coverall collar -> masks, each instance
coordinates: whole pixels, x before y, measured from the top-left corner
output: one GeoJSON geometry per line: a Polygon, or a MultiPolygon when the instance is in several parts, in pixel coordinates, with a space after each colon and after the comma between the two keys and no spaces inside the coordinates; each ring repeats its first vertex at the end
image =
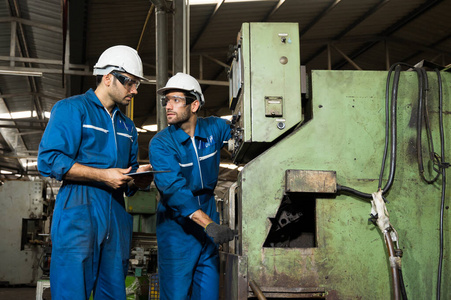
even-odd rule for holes
{"type": "MultiPolygon", "coordinates": [[[[98,97],[97,96],[92,88],[91,88],[85,93],[88,95],[88,99],[91,101],[93,101],[96,105],[102,107],[100,108],[105,108],[98,97]]],[[[114,115],[114,113],[117,109],[122,116],[122,113],[118,107],[116,104],[111,112],[111,115],[114,115]]]]}
{"type": "MultiPolygon", "coordinates": [[[[173,133],[180,144],[184,144],[186,141],[190,139],[190,136],[182,129],[178,126],[176,125],[172,125],[171,124],[170,129],[173,133]]],[[[206,140],[207,140],[207,136],[205,131],[200,129],[199,122],[196,122],[195,132],[194,137],[199,139],[206,140]]]]}

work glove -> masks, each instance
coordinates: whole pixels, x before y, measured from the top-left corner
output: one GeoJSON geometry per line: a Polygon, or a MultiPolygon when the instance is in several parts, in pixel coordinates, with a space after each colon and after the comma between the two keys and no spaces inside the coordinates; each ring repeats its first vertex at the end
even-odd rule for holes
{"type": "Polygon", "coordinates": [[[214,242],[220,244],[228,242],[234,239],[234,237],[237,233],[237,231],[236,230],[232,230],[228,227],[224,225],[220,225],[214,222],[210,222],[205,228],[205,230],[206,234],[212,238],[213,238],[214,242]]]}

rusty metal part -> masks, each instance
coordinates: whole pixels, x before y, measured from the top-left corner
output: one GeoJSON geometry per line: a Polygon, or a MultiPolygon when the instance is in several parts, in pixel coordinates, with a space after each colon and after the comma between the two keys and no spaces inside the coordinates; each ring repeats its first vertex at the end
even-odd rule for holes
{"type": "Polygon", "coordinates": [[[256,281],[250,280],[249,283],[249,285],[253,292],[256,297],[260,300],[266,300],[266,298],[261,290],[255,282],[256,281]]]}
{"type": "Polygon", "coordinates": [[[285,188],[286,192],[293,192],[316,193],[336,193],[336,188],[337,184],[335,171],[302,170],[292,170],[286,170],[285,174],[286,178],[286,186],[285,188]]]}

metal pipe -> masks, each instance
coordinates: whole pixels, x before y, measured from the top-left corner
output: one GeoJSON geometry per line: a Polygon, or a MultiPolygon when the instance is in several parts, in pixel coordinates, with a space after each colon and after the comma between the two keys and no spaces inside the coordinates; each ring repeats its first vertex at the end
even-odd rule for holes
{"type": "Polygon", "coordinates": [[[387,229],[384,232],[384,237],[385,241],[388,251],[390,263],[390,266],[392,274],[393,290],[394,300],[399,300],[401,299],[400,290],[400,281],[399,277],[398,268],[395,261],[396,259],[393,243],[390,234],[387,229]]]}
{"type": "Polygon", "coordinates": [[[185,11],[186,9],[185,4],[185,0],[174,0],[174,4],[173,27],[173,65],[172,69],[174,74],[181,72],[186,72],[185,59],[185,55],[186,51],[184,41],[184,29],[185,11]]]}
{"type": "MultiPolygon", "coordinates": [[[[166,83],[168,78],[168,48],[167,19],[166,8],[164,0],[152,0],[152,2],[156,8],[155,12],[156,16],[156,86],[156,90],[163,87],[166,83]]],[[[165,110],[161,103],[158,93],[156,96],[157,127],[159,131],[167,127],[167,121],[165,115],[165,110]]]]}
{"type": "Polygon", "coordinates": [[[261,290],[256,283],[252,280],[249,281],[249,286],[250,286],[254,294],[257,298],[257,299],[262,300],[266,300],[266,298],[261,290]]]}

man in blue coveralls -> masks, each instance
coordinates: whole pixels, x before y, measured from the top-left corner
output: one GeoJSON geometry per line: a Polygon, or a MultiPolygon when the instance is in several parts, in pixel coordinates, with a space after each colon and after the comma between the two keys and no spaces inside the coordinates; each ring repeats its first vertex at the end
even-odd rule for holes
{"type": "Polygon", "coordinates": [[[162,103],[165,108],[169,127],[159,132],[150,142],[149,151],[150,162],[155,170],[170,171],[165,173],[156,173],[155,182],[161,196],[157,210],[158,268],[160,284],[160,299],[175,300],[183,299],[210,300],[218,299],[219,289],[219,270],[218,243],[224,243],[233,239],[236,233],[224,225],[220,225],[214,197],[214,191],[218,178],[220,151],[223,145],[230,137],[231,126],[226,120],[216,117],[198,118],[196,114],[205,101],[199,83],[191,75],[179,73],[169,79],[165,87],[158,90],[159,95],[163,95],[162,103]]]}
{"type": "Polygon", "coordinates": [[[136,94],[140,82],[144,80],[141,59],[135,50],[127,46],[113,46],[103,52],[94,68],[93,74],[97,76],[97,86],[95,90],[90,89],[84,94],[71,97],[57,102],[52,109],[51,116],[41,141],[38,156],[38,169],[43,176],[52,177],[63,182],[56,199],[51,231],[52,244],[51,269],[50,275],[52,299],[66,299],[75,300],[88,299],[93,291],[95,299],[126,299],[125,286],[125,278],[127,273],[132,231],[132,217],[124,210],[124,193],[130,196],[139,188],[143,188],[149,185],[152,179],[152,175],[133,180],[127,173],[136,171],[140,172],[150,170],[150,166],[139,167],[137,160],[138,151],[137,132],[133,122],[119,110],[118,104],[128,105],[136,94]]]}

